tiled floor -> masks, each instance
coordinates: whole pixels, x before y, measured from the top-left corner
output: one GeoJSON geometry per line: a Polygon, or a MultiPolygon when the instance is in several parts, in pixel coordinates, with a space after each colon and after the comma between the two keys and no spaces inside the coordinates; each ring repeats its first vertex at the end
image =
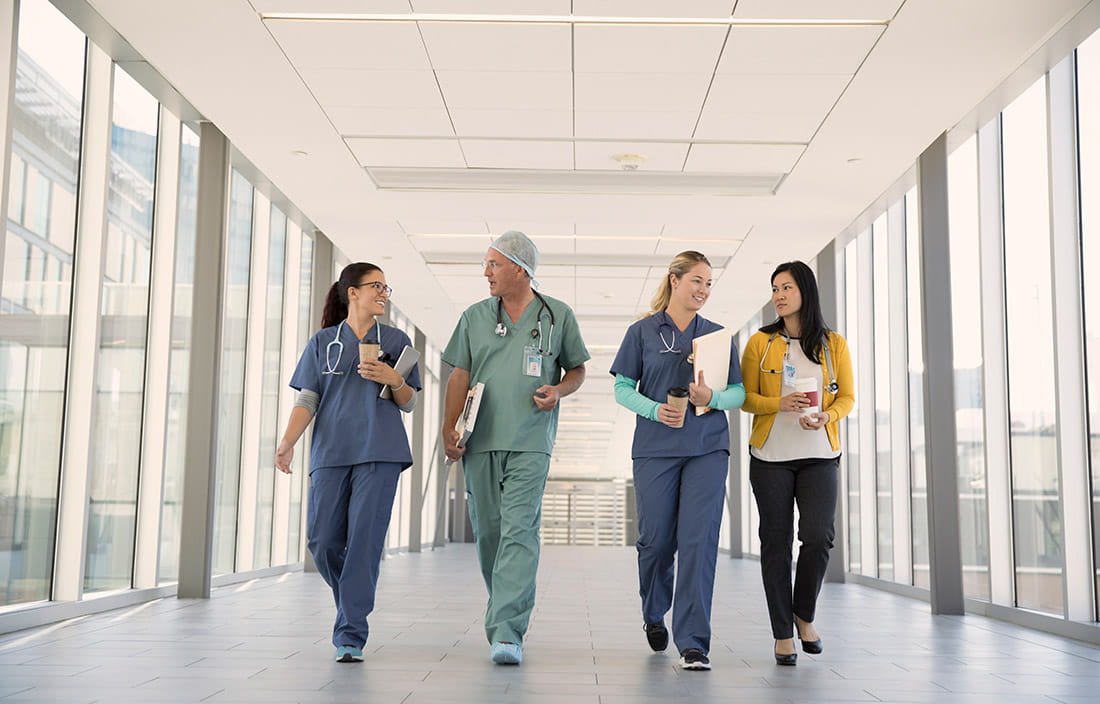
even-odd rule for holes
{"type": "Polygon", "coordinates": [[[471,545],[451,545],[439,551],[393,557],[385,561],[371,637],[363,664],[335,664],[328,636],[332,614],[329,593],[317,575],[297,573],[219,589],[209,601],[166,600],[0,637],[0,703],[228,702],[268,704],[508,702],[609,704],[675,702],[1061,702],[1100,702],[1100,649],[980,617],[931,617],[925,603],[854,585],[825,585],[817,621],[826,646],[822,656],[800,654],[797,668],[774,665],[757,563],[720,557],[713,611],[712,672],[682,672],[673,654],[651,654],[640,626],[634,557],[632,548],[544,548],[538,600],[521,667],[492,666],[481,626],[485,595],[471,545]]]}

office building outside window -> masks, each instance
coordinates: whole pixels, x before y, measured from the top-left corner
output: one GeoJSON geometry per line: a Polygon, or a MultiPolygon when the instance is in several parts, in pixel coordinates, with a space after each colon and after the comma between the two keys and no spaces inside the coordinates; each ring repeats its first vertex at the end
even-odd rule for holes
{"type": "Polygon", "coordinates": [[[2,283],[0,287],[0,606],[50,598],[64,414],[77,194],[81,144],[82,106],[86,37],[45,0],[24,0],[20,6],[14,97],[9,114],[11,153],[7,224],[2,243],[2,283]]]}

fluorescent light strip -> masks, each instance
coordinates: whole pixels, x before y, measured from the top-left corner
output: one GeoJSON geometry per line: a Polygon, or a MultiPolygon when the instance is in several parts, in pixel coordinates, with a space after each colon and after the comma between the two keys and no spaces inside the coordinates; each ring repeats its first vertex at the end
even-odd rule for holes
{"type": "Polygon", "coordinates": [[[455,23],[553,25],[632,25],[655,26],[726,26],[749,27],[844,27],[887,26],[891,20],[885,19],[744,19],[732,17],[711,18],[578,16],[568,15],[513,15],[422,13],[395,14],[359,13],[261,12],[260,16],[263,21],[359,22],[380,23],[455,23]]]}

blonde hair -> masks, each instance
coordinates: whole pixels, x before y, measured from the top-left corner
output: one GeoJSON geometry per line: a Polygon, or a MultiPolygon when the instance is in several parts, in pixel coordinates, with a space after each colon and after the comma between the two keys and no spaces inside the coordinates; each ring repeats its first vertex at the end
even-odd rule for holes
{"type": "Polygon", "coordinates": [[[672,290],[669,275],[673,275],[680,279],[699,263],[711,266],[710,262],[702,253],[692,250],[687,250],[676,255],[669,265],[668,270],[650,304],[651,310],[642,317],[647,317],[665,310],[669,305],[672,290]]]}

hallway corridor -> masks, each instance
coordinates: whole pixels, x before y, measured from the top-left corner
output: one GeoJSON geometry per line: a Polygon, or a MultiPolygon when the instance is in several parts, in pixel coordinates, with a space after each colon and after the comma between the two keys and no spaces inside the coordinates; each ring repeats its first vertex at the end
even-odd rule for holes
{"type": "Polygon", "coordinates": [[[328,638],[332,609],[327,589],[316,575],[297,572],[220,588],[208,602],[166,599],[4,636],[0,641],[0,703],[72,704],[133,702],[275,704],[379,704],[531,702],[541,704],[611,704],[671,702],[999,702],[1094,702],[1100,687],[1100,648],[980,617],[930,617],[927,604],[858,585],[825,584],[818,623],[826,645],[822,656],[800,655],[797,668],[777,667],[773,662],[757,562],[719,557],[713,619],[712,672],[681,672],[672,653],[651,654],[639,623],[633,548],[544,547],[537,604],[521,667],[492,666],[480,625],[485,598],[472,547],[455,543],[439,551],[394,556],[384,561],[377,610],[363,664],[336,664],[328,638]]]}

